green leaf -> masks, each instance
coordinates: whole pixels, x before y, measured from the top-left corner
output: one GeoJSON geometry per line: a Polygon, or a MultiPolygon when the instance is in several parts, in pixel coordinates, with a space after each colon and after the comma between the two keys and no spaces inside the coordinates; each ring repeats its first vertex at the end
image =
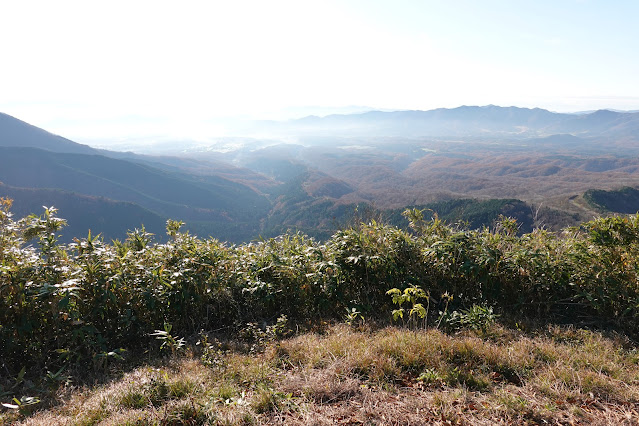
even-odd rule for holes
{"type": "Polygon", "coordinates": [[[394,322],[395,320],[396,322],[398,318],[402,318],[403,320],[404,310],[405,309],[401,308],[396,310],[395,311],[394,309],[392,313],[394,322]]]}
{"type": "Polygon", "coordinates": [[[426,314],[426,310],[422,304],[415,304],[411,310],[410,312],[410,316],[414,315],[415,313],[421,318],[425,318],[426,314]]]}

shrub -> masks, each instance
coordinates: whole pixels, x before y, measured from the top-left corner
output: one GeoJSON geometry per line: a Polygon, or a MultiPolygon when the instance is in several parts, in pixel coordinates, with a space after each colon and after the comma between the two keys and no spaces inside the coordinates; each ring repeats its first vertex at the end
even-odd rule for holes
{"type": "Polygon", "coordinates": [[[67,246],[58,244],[56,232],[66,223],[49,207],[42,215],[13,220],[10,200],[0,199],[0,348],[0,361],[15,378],[27,359],[31,371],[58,371],[70,362],[104,367],[108,360],[116,360],[125,349],[147,348],[153,341],[153,332],[175,351],[182,345],[176,336],[194,335],[202,330],[240,329],[249,323],[268,334],[278,335],[277,318],[285,314],[292,325],[342,318],[345,310],[371,319],[387,320],[394,303],[386,294],[392,288],[398,298],[410,293],[414,300],[404,300],[407,317],[419,317],[438,325],[436,311],[450,312],[447,323],[483,330],[498,316],[531,317],[577,323],[585,319],[613,325],[635,335],[639,332],[639,216],[600,218],[559,235],[540,230],[517,237],[515,221],[502,217],[493,229],[463,230],[445,224],[435,216],[428,222],[416,211],[408,211],[413,233],[374,222],[338,232],[323,245],[299,233],[230,248],[214,239],[203,240],[180,231],[181,222],[167,222],[168,243],[158,244],[144,228],[129,232],[127,240],[105,243],[100,236],[89,235],[67,246]]]}

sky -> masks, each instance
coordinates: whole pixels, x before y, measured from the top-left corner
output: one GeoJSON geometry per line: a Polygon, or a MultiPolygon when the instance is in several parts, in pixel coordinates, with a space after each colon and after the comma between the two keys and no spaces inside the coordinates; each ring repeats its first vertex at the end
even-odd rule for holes
{"type": "Polygon", "coordinates": [[[132,140],[172,138],[201,139],[226,135],[223,118],[287,119],[309,114],[358,110],[364,107],[379,109],[429,109],[467,105],[538,107],[564,112],[604,109],[639,110],[639,2],[634,0],[479,0],[296,0],[120,1],[20,0],[0,3],[0,111],[74,140],[101,145],[132,140]]]}

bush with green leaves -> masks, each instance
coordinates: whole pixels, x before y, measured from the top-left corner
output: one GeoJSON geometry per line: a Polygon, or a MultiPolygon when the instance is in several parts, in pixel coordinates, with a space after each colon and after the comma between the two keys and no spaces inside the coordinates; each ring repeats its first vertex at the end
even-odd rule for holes
{"type": "Polygon", "coordinates": [[[335,234],[326,245],[333,257],[336,268],[335,279],[331,281],[329,289],[332,302],[340,307],[355,307],[366,315],[387,311],[392,308],[386,295],[387,291],[393,288],[403,289],[408,286],[421,284],[423,276],[427,273],[424,267],[419,241],[407,233],[397,228],[374,222],[354,228],[343,230],[335,234]]]}
{"type": "Polygon", "coordinates": [[[423,321],[423,327],[426,328],[430,297],[423,289],[418,286],[410,286],[401,291],[396,288],[389,290],[386,294],[391,296],[393,304],[397,305],[397,309],[392,310],[393,321],[400,319],[405,323],[407,322],[410,327],[417,328],[420,319],[423,321]],[[427,303],[426,306],[419,301],[424,298],[427,303]],[[409,304],[410,306],[404,307],[404,304],[409,304]]]}
{"type": "Polygon", "coordinates": [[[144,228],[132,230],[124,241],[104,242],[100,236],[90,235],[66,246],[58,243],[56,234],[65,222],[57,217],[55,208],[46,208],[42,215],[15,220],[10,213],[11,201],[2,199],[0,205],[0,365],[15,377],[26,364],[29,371],[56,371],[70,363],[85,363],[101,368],[126,350],[158,349],[153,334],[171,324],[170,336],[189,337],[204,331],[225,329],[235,333],[250,322],[265,330],[284,314],[292,324],[307,325],[326,320],[343,320],[345,310],[376,320],[387,320],[392,309],[405,309],[406,318],[417,318],[437,325],[440,311],[458,312],[480,327],[493,312],[479,312],[476,307],[492,307],[494,314],[512,318],[524,316],[565,323],[611,325],[635,336],[639,335],[639,216],[622,216],[597,219],[557,235],[541,229],[517,237],[515,221],[503,217],[490,229],[471,230],[445,224],[435,216],[426,221],[419,210],[406,211],[412,228],[409,232],[373,221],[340,231],[323,244],[298,233],[232,247],[213,239],[201,239],[180,230],[181,222],[167,221],[168,242],[159,245],[144,228]],[[397,297],[412,296],[397,307],[386,293],[395,288],[397,297]]]}
{"type": "Polygon", "coordinates": [[[476,305],[474,305],[468,309],[457,310],[450,312],[446,312],[442,314],[441,321],[447,329],[455,331],[462,329],[468,329],[485,333],[488,329],[496,320],[498,316],[493,311],[492,307],[487,307],[476,305]]]}

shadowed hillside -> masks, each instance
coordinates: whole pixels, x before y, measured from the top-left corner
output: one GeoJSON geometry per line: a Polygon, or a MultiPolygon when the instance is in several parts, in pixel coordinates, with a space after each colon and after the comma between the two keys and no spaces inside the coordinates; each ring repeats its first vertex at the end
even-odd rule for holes
{"type": "Polygon", "coordinates": [[[32,148],[11,148],[1,147],[0,152],[0,180],[9,186],[55,189],[60,189],[85,195],[135,203],[161,216],[201,224],[198,229],[205,230],[216,236],[234,238],[225,231],[230,227],[237,226],[239,239],[249,238],[257,233],[258,220],[269,208],[268,200],[247,186],[219,177],[212,176],[206,177],[179,175],[144,165],[97,155],[56,153],[32,148]]]}
{"type": "Polygon", "coordinates": [[[57,208],[60,215],[67,219],[67,226],[60,231],[61,242],[71,242],[74,237],[86,237],[90,229],[93,235],[101,234],[106,241],[117,239],[124,240],[127,236],[126,231],[144,226],[148,232],[155,234],[156,238],[162,242],[165,238],[165,227],[166,219],[133,203],[110,200],[103,197],[87,196],[60,190],[50,189],[18,188],[6,185],[0,183],[0,196],[14,200],[12,209],[15,215],[22,217],[32,214],[41,214],[44,206],[49,207],[53,206],[57,208]]]}
{"type": "Polygon", "coordinates": [[[627,214],[636,214],[639,210],[639,190],[631,187],[625,187],[618,190],[612,190],[608,191],[604,190],[589,190],[584,195],[584,199],[594,208],[608,212],[627,214]]]}
{"type": "Polygon", "coordinates": [[[86,145],[82,145],[62,137],[53,134],[15,118],[4,113],[0,113],[0,146],[17,146],[38,148],[58,152],[77,153],[90,154],[98,151],[86,145]]]}

